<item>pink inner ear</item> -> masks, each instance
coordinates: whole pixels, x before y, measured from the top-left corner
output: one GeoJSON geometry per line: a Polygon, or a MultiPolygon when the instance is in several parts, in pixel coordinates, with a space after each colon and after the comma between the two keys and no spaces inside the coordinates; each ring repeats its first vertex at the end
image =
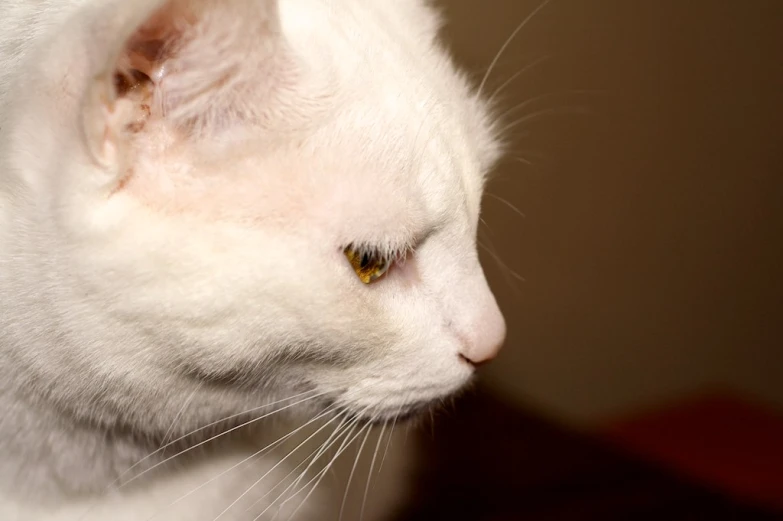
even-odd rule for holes
{"type": "Polygon", "coordinates": [[[174,0],[156,12],[141,26],[135,31],[126,44],[118,60],[115,75],[115,90],[117,98],[129,99],[133,103],[132,117],[125,129],[133,133],[141,131],[153,111],[155,91],[160,85],[167,72],[167,64],[174,56],[182,44],[184,31],[194,23],[195,18],[185,2],[174,0]]]}
{"type": "Polygon", "coordinates": [[[136,31],[127,42],[124,53],[120,60],[120,69],[126,66],[132,70],[139,71],[157,83],[161,80],[165,69],[165,62],[171,58],[182,43],[183,35],[188,26],[192,26],[195,22],[194,15],[183,2],[172,1],[156,12],[140,27],[136,31]]]}
{"type": "Polygon", "coordinates": [[[164,41],[159,40],[154,40],[150,41],[145,41],[128,48],[127,53],[127,63],[130,69],[141,72],[148,77],[154,82],[159,82],[163,77],[166,50],[164,41]]]}
{"type": "Polygon", "coordinates": [[[148,107],[138,114],[146,119],[159,121],[166,127],[196,140],[229,127],[235,123],[251,121],[266,122],[278,91],[275,86],[285,80],[289,89],[298,70],[297,62],[282,52],[286,48],[281,43],[274,0],[169,0],[162,8],[152,14],[130,34],[115,65],[115,94],[140,106],[136,97],[141,91],[150,95],[143,100],[148,107]]]}

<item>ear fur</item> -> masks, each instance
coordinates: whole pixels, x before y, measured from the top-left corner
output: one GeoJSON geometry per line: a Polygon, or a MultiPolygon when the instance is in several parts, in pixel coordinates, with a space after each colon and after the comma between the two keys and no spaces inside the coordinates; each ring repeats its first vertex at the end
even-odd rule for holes
{"type": "Polygon", "coordinates": [[[84,132],[94,159],[103,166],[115,165],[122,160],[126,142],[135,134],[144,131],[147,120],[157,120],[179,135],[195,139],[240,119],[254,117],[267,97],[275,75],[285,64],[276,0],[121,0],[103,6],[94,13],[93,20],[95,44],[92,48],[93,79],[87,89],[82,112],[84,132]],[[271,79],[266,86],[259,78],[271,79]]]}

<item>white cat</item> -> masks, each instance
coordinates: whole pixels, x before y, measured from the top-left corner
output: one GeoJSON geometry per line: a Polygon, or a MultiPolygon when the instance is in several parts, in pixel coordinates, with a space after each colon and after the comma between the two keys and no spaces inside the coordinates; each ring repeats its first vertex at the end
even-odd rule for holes
{"type": "Polygon", "coordinates": [[[478,261],[475,238],[484,178],[501,151],[488,110],[436,40],[440,17],[422,0],[2,0],[0,7],[0,497],[0,520],[250,520],[277,513],[275,484],[294,482],[286,494],[303,491],[281,510],[290,516],[326,519],[326,503],[312,502],[297,510],[317,463],[299,483],[292,481],[302,469],[271,450],[244,461],[283,426],[262,421],[240,428],[244,423],[285,407],[285,433],[312,420],[297,433],[334,433],[327,458],[366,438],[370,422],[391,424],[454,393],[470,380],[476,365],[496,355],[506,328],[478,261]]]}

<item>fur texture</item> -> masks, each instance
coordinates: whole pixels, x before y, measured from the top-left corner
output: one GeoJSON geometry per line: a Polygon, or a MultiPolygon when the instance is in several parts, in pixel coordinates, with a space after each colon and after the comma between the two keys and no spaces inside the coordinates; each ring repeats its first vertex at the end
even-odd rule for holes
{"type": "MultiPolygon", "coordinates": [[[[466,385],[477,364],[495,355],[506,329],[479,265],[475,240],[484,177],[500,153],[488,113],[437,41],[438,15],[420,0],[28,0],[0,2],[0,399],[0,454],[0,518],[7,520],[60,520],[214,519],[278,459],[261,457],[174,506],[168,504],[246,457],[260,441],[327,411],[346,419],[389,420],[438,401],[466,385]],[[266,411],[244,411],[278,400],[290,406],[287,427],[265,423],[254,435],[202,446],[120,488],[116,483],[266,411]],[[349,245],[396,259],[389,272],[373,284],[363,285],[342,252],[349,245]],[[138,462],[168,440],[180,439],[176,447],[138,462]],[[213,428],[185,436],[208,423],[213,428]]],[[[249,510],[240,503],[221,515],[223,519],[255,519],[266,499],[249,510]]],[[[280,465],[246,499],[258,499],[282,478],[280,465]]]]}

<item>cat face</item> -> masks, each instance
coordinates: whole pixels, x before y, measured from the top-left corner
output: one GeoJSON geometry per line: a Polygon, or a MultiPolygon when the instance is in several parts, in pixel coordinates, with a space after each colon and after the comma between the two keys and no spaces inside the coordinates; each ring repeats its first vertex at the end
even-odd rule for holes
{"type": "Polygon", "coordinates": [[[98,9],[85,7],[57,40],[41,48],[38,68],[29,74],[50,88],[44,98],[31,96],[11,138],[26,152],[14,154],[14,165],[28,196],[15,202],[16,213],[38,232],[14,239],[30,261],[19,271],[24,279],[54,273],[41,314],[51,313],[65,323],[59,358],[138,397],[134,403],[146,403],[144,385],[160,394],[179,392],[198,381],[200,395],[225,386],[240,395],[313,389],[327,402],[368,418],[383,419],[413,410],[455,392],[471,378],[476,365],[495,356],[506,328],[478,261],[475,239],[484,177],[499,152],[487,114],[436,42],[437,17],[420,2],[234,1],[116,2],[98,9]],[[35,151],[22,141],[37,132],[35,151]]]}

